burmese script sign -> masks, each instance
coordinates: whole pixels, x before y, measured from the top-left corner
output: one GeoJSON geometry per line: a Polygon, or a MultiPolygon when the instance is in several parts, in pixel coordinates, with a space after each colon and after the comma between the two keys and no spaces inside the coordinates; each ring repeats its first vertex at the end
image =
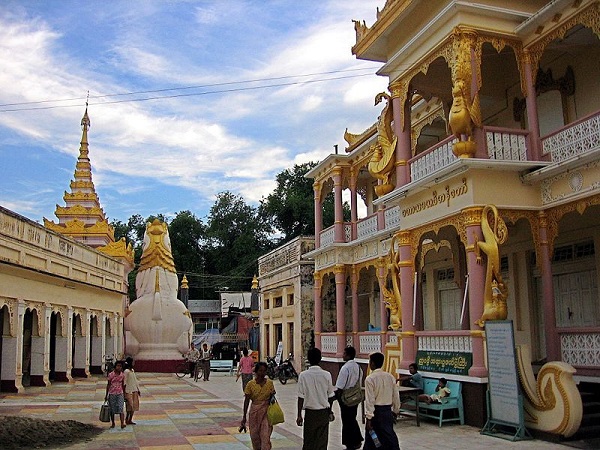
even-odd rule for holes
{"type": "Polygon", "coordinates": [[[463,352],[440,351],[418,350],[416,357],[416,362],[420,370],[424,371],[433,372],[445,373],[457,375],[468,375],[468,371],[472,365],[472,354],[463,352]]]}
{"type": "Polygon", "coordinates": [[[485,332],[487,344],[489,379],[489,398],[490,420],[501,423],[519,426],[522,422],[522,413],[519,395],[518,375],[516,365],[515,351],[512,321],[486,321],[485,326],[485,332]]]}
{"type": "Polygon", "coordinates": [[[432,197],[407,207],[402,210],[402,216],[407,217],[434,207],[440,205],[445,205],[449,208],[451,200],[463,195],[467,194],[468,190],[467,179],[463,178],[460,185],[453,186],[447,185],[440,191],[434,190],[432,193],[432,197]]]}

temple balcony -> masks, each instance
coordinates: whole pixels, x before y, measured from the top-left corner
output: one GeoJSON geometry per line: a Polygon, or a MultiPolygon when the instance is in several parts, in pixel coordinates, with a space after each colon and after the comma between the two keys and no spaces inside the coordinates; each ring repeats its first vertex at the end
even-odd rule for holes
{"type": "MultiPolygon", "coordinates": [[[[393,191],[380,199],[375,199],[375,205],[384,201],[389,205],[391,199],[399,199],[407,196],[409,191],[425,188],[449,176],[456,171],[464,171],[471,167],[484,167],[488,170],[513,170],[525,172],[524,179],[533,179],[569,170],[574,161],[597,158],[595,154],[600,148],[600,110],[559,129],[541,139],[541,160],[535,160],[531,157],[532,145],[530,131],[499,127],[484,126],[479,142],[483,148],[475,158],[460,159],[452,153],[452,145],[456,140],[454,136],[450,136],[409,160],[410,182],[406,185],[398,187],[393,191]]],[[[320,250],[335,244],[358,243],[401,228],[400,207],[394,206],[385,209],[383,214],[374,213],[353,223],[345,222],[343,241],[335,242],[334,226],[321,231],[320,250]],[[352,231],[353,224],[356,228],[355,234],[352,231]]]]}

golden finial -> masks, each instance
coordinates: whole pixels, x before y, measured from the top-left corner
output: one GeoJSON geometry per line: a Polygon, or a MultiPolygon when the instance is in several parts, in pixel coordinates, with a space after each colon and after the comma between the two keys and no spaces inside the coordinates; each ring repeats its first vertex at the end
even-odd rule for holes
{"type": "Polygon", "coordinates": [[[252,287],[250,288],[254,289],[258,289],[258,280],[256,275],[254,275],[252,282],[252,287]]]}
{"type": "Polygon", "coordinates": [[[189,289],[188,282],[186,275],[184,273],[184,275],[182,279],[180,289],[189,289]]]}

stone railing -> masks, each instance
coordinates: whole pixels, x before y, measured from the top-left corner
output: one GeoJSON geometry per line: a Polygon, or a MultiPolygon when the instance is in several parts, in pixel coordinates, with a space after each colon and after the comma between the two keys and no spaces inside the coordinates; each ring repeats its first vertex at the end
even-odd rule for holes
{"type": "Polygon", "coordinates": [[[322,353],[333,354],[337,354],[337,337],[336,333],[321,333],[321,349],[322,353]]]}
{"type": "Polygon", "coordinates": [[[377,214],[372,215],[358,221],[357,224],[357,239],[365,238],[376,233],[378,228],[378,222],[377,214]]]}
{"type": "Polygon", "coordinates": [[[577,367],[583,367],[600,369],[600,329],[595,328],[593,329],[587,329],[559,330],[562,356],[562,361],[577,367]]]}
{"type": "Polygon", "coordinates": [[[296,238],[284,245],[262,256],[258,259],[259,275],[262,276],[275,270],[278,270],[287,265],[296,263],[300,261],[303,254],[314,250],[314,238],[310,237],[303,237],[301,236],[296,238]]]}
{"type": "Polygon", "coordinates": [[[452,150],[452,145],[456,139],[454,136],[450,136],[445,139],[426,151],[409,160],[410,173],[412,182],[418,181],[426,176],[436,172],[457,159],[452,150]]]}
{"type": "Polygon", "coordinates": [[[382,352],[381,337],[381,332],[360,332],[359,335],[359,346],[358,353],[367,355],[374,352],[382,352]]]}
{"type": "Polygon", "coordinates": [[[324,230],[320,233],[320,247],[326,247],[332,245],[334,241],[334,226],[330,226],[330,227],[324,230]]]}
{"type": "Polygon", "coordinates": [[[528,161],[527,153],[529,137],[529,132],[526,130],[522,130],[494,127],[484,127],[485,138],[486,142],[487,152],[490,159],[500,160],[523,161],[528,161]]]}
{"type": "Polygon", "coordinates": [[[464,352],[468,353],[472,351],[472,338],[469,330],[458,330],[456,331],[418,331],[414,334],[417,336],[418,350],[435,351],[464,352]]]}
{"type": "Polygon", "coordinates": [[[385,220],[385,229],[388,230],[392,229],[396,229],[400,227],[401,211],[399,206],[395,206],[385,210],[384,216],[385,220]]]}
{"type": "Polygon", "coordinates": [[[543,155],[550,155],[553,162],[560,162],[574,156],[578,155],[600,148],[600,111],[595,113],[570,124],[543,138],[542,141],[543,155]]]}

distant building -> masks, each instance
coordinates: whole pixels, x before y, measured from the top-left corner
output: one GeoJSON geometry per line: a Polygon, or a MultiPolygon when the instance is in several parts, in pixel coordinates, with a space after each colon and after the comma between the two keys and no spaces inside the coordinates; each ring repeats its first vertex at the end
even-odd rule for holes
{"type": "Polygon", "coordinates": [[[314,249],[314,237],[300,236],[259,258],[260,314],[259,315],[261,360],[268,356],[275,356],[279,341],[283,342],[283,354],[284,358],[291,352],[294,356],[294,360],[297,370],[302,367],[307,351],[314,343],[314,332],[313,285],[314,261],[304,259],[303,256],[314,249]]]}
{"type": "Polygon", "coordinates": [[[194,334],[199,334],[210,329],[219,329],[221,321],[221,300],[209,299],[202,300],[188,300],[188,308],[190,312],[194,326],[194,334]]]}

